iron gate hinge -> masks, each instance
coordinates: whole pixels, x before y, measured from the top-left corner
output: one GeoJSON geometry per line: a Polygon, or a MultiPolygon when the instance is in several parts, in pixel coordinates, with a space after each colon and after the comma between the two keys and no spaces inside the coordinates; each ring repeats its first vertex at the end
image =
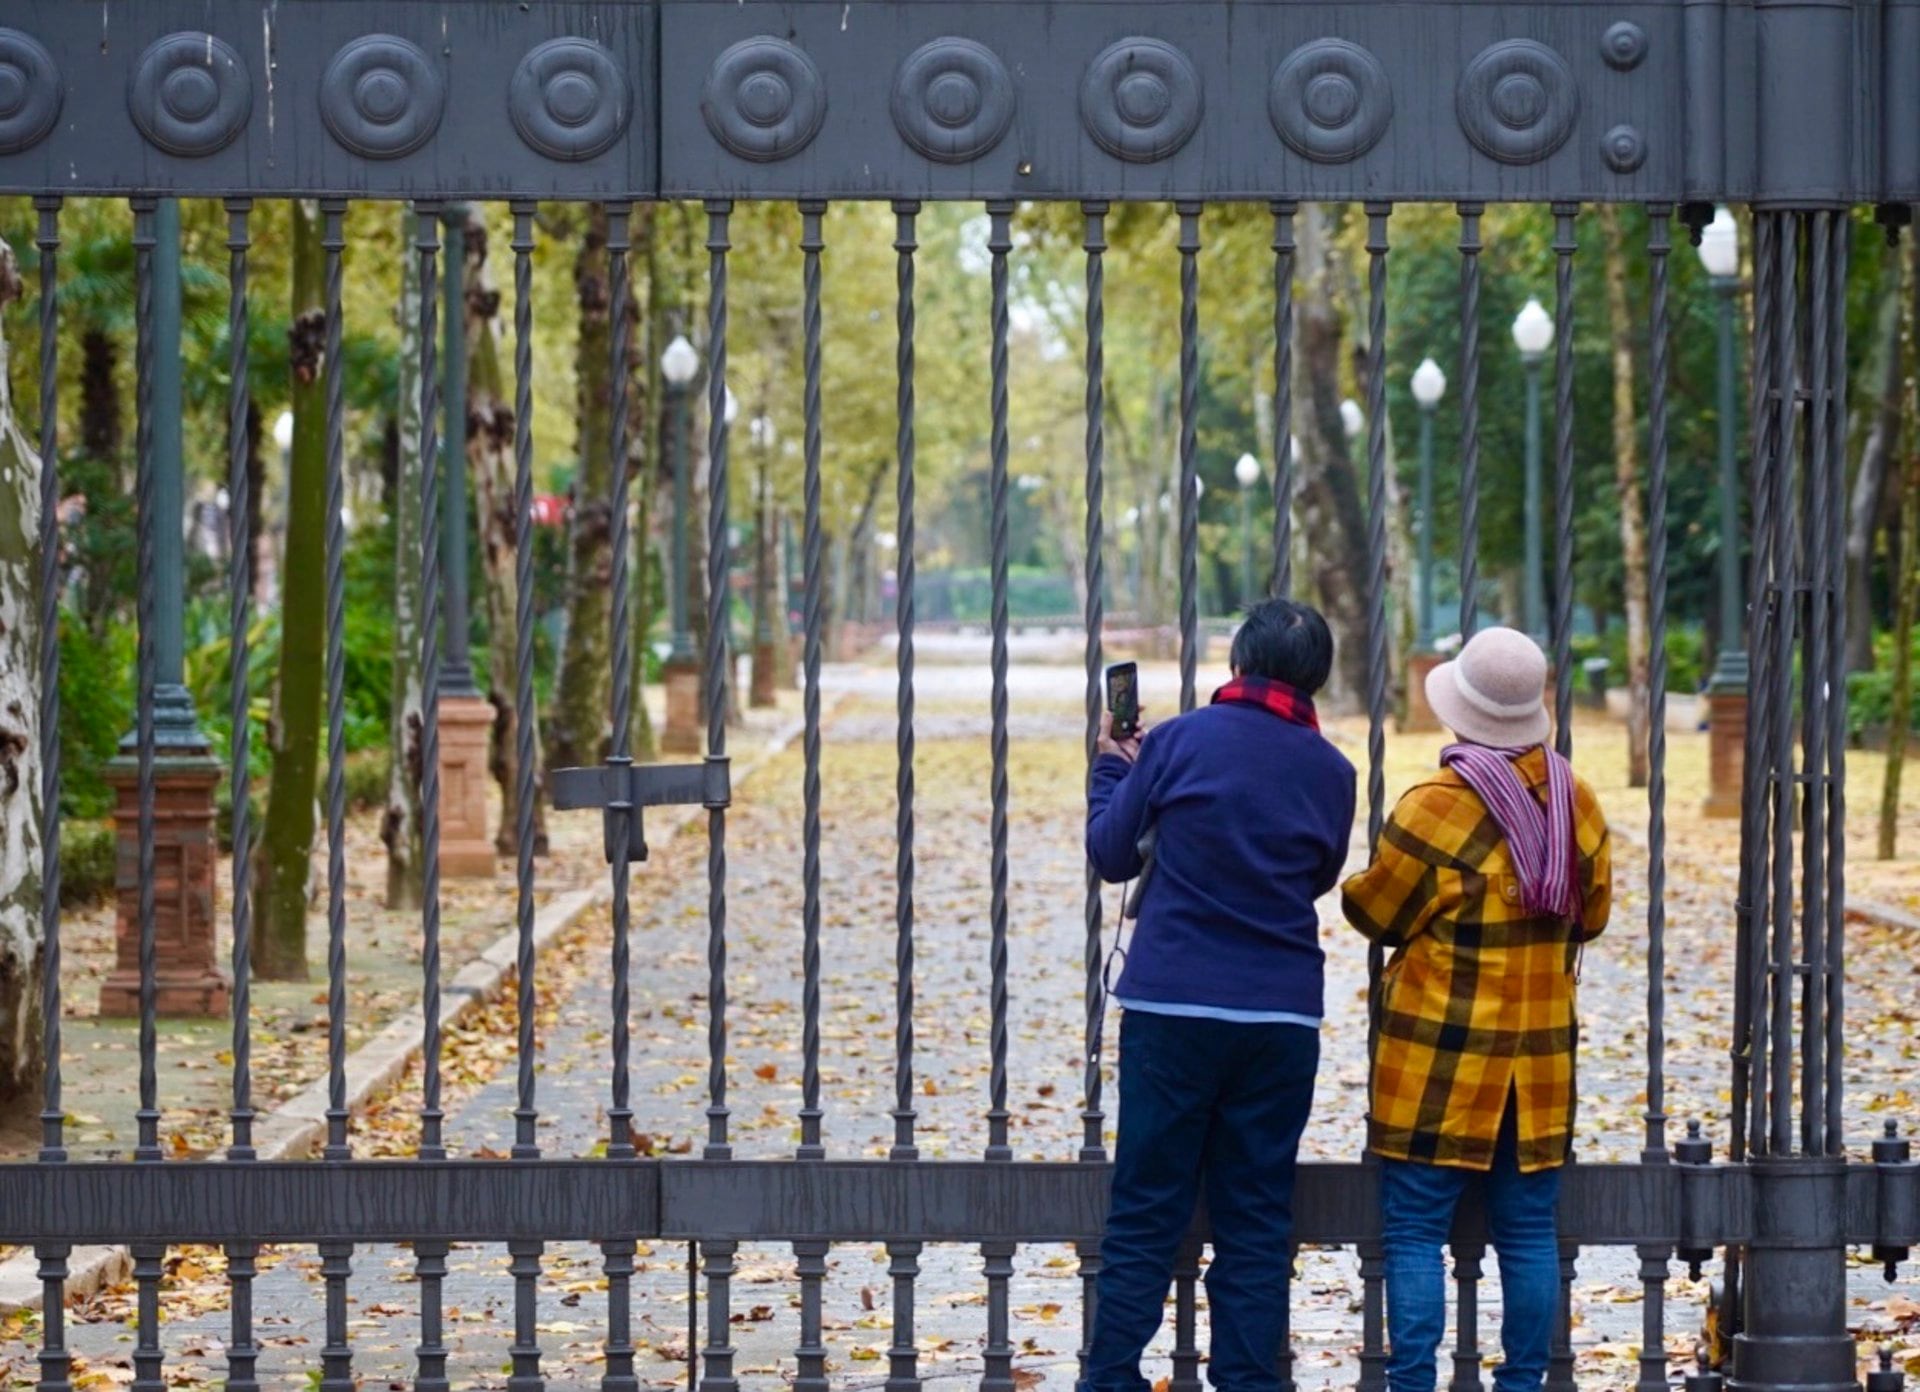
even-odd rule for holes
{"type": "Polygon", "coordinates": [[[548,775],[552,804],[556,810],[603,809],[605,856],[610,864],[621,858],[633,863],[648,859],[642,812],[648,806],[692,805],[720,811],[730,806],[730,764],[726,755],[709,756],[700,764],[640,765],[618,758],[600,766],[559,769],[548,775]]]}

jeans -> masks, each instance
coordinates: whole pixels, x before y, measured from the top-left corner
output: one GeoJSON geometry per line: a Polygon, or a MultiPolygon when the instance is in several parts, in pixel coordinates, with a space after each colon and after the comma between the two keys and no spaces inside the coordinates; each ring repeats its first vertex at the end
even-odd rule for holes
{"type": "Polygon", "coordinates": [[[1279,1347],[1285,1318],[1295,1160],[1310,1108],[1319,1052],[1318,1031],[1301,1025],[1228,1022],[1130,1011],[1123,1015],[1119,1062],[1119,1134],[1088,1362],[1081,1392],[1147,1392],[1139,1359],[1161,1324],[1176,1253],[1203,1194],[1213,1229],[1213,1260],[1206,1274],[1211,1320],[1210,1382],[1221,1392],[1277,1392],[1279,1347]]]}
{"type": "MultiPolygon", "coordinates": [[[[1556,1215],[1560,1168],[1521,1174],[1516,1164],[1517,1119],[1510,1101],[1490,1170],[1484,1177],[1489,1232],[1499,1260],[1503,1308],[1500,1324],[1505,1360],[1493,1373],[1494,1392],[1539,1392],[1546,1371],[1558,1305],[1559,1267],[1556,1215]]],[[[1436,1351],[1443,1335],[1445,1316],[1441,1247],[1449,1235],[1458,1199],[1475,1171],[1387,1159],[1380,1171],[1390,1352],[1386,1370],[1389,1392],[1436,1392],[1436,1351]]]]}

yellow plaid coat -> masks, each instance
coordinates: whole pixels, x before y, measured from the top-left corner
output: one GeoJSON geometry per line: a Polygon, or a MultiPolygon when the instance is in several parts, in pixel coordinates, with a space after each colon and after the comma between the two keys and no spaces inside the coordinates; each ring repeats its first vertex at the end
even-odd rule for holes
{"type": "MultiPolygon", "coordinates": [[[[1579,947],[1605,930],[1610,908],[1610,853],[1607,824],[1590,786],[1575,778],[1574,829],[1584,912],[1578,924],[1525,912],[1505,839],[1491,813],[1457,773],[1442,768],[1405,794],[1384,827],[1371,866],[1343,884],[1344,915],[1363,935],[1393,950],[1382,980],[1380,1029],[1370,1083],[1369,1145],[1380,1156],[1480,1170],[1489,1168],[1510,1092],[1517,1102],[1519,1168],[1535,1171],[1563,1164],[1569,1151],[1575,1104],[1575,984],[1579,947]]],[[[1524,783],[1544,800],[1545,754],[1537,749],[1515,762],[1524,783]]]]}

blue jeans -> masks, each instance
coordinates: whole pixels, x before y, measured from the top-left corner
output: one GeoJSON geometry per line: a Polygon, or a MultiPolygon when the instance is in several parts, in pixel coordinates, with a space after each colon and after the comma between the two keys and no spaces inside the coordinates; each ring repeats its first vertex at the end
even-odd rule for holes
{"type": "Polygon", "coordinates": [[[1161,1324],[1176,1253],[1204,1193],[1213,1231],[1213,1260],[1206,1275],[1211,1321],[1210,1382],[1221,1392],[1278,1392],[1277,1364],[1287,1292],[1295,1163],[1300,1138],[1308,1117],[1319,1054],[1319,1032],[1303,1025],[1238,1023],[1128,1011],[1123,1017],[1119,1061],[1119,1135],[1084,1392],[1147,1392],[1139,1359],[1161,1324]]]}
{"type": "MultiPolygon", "coordinates": [[[[1490,1170],[1484,1177],[1488,1225],[1499,1264],[1503,1306],[1500,1324],[1505,1359],[1492,1378],[1495,1392],[1539,1392],[1547,1366],[1558,1305],[1559,1261],[1556,1221],[1560,1168],[1521,1174],[1516,1163],[1516,1116],[1510,1102],[1490,1170]]],[[[1380,1173],[1390,1349],[1386,1375],[1390,1392],[1436,1392],[1436,1351],[1443,1336],[1445,1316],[1441,1249],[1450,1232],[1458,1199],[1475,1171],[1385,1159],[1380,1173]]]]}

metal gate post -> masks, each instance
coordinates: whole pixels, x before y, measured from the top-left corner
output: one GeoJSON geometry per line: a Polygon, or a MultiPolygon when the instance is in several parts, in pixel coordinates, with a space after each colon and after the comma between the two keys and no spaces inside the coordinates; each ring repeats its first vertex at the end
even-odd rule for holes
{"type": "Polygon", "coordinates": [[[1845,1162],[1839,1159],[1797,1156],[1751,1161],[1752,1231],[1743,1271],[1744,1329],[1736,1335],[1729,1392],[1857,1392],[1855,1345],[1846,1321],[1845,1162]]]}

